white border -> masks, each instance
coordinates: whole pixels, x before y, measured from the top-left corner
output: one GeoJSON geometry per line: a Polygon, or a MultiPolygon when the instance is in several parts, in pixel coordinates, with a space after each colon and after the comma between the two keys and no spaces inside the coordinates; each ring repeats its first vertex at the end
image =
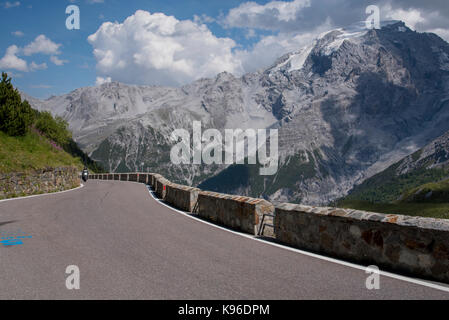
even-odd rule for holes
{"type": "MultiPolygon", "coordinates": [[[[304,255],[345,266],[360,270],[366,271],[368,267],[324,256],[287,246],[272,242],[266,241],[251,235],[228,229],[193,216],[189,213],[173,208],[154,196],[148,185],[146,185],[151,197],[161,204],[165,206],[173,211],[200,222],[208,225],[234,234],[240,236],[269,245],[304,255]]],[[[449,293],[449,287],[432,283],[427,281],[400,275],[380,270],[379,269],[379,274],[383,276],[431,288],[449,293]]],[[[137,181],[132,183],[138,183],[137,181]]]]}
{"type": "Polygon", "coordinates": [[[35,195],[20,197],[11,198],[0,200],[0,203],[8,201],[19,200],[27,199],[32,198],[46,196],[59,194],[77,190],[84,187],[84,184],[81,183],[80,186],[75,188],[61,191],[51,193],[47,193],[35,195]]]}

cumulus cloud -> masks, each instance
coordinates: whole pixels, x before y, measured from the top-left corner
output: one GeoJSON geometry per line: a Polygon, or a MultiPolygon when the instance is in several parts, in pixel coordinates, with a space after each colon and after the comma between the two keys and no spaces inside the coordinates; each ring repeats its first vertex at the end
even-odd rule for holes
{"type": "Polygon", "coordinates": [[[100,76],[108,76],[115,80],[131,83],[139,83],[165,85],[176,85],[183,84],[201,77],[209,77],[223,71],[235,73],[241,72],[241,65],[234,57],[232,50],[237,44],[230,38],[219,38],[213,35],[206,25],[187,20],[180,21],[174,17],[159,13],[152,13],[140,10],[121,23],[106,22],[93,34],[88,37],[88,41],[93,47],[93,52],[97,62],[97,70],[100,76]]]}
{"type": "MultiPolygon", "coordinates": [[[[31,55],[39,53],[49,55],[51,55],[50,60],[52,62],[56,65],[60,66],[68,62],[57,57],[60,53],[59,48],[61,45],[53,42],[44,35],[39,35],[36,39],[23,48],[19,48],[18,46],[14,45],[9,46],[4,56],[0,60],[0,69],[5,70],[17,70],[25,72],[41,70],[44,70],[48,68],[47,63],[41,63],[39,64],[33,61],[29,63],[25,60],[19,57],[19,55],[31,56],[31,55]]],[[[23,33],[18,31],[14,33],[18,36],[23,33]]]]}
{"type": "Polygon", "coordinates": [[[109,83],[112,82],[112,81],[111,77],[104,78],[102,77],[97,77],[96,80],[96,86],[99,86],[105,83],[109,83]]]}
{"type": "Polygon", "coordinates": [[[12,45],[7,49],[6,53],[2,59],[0,59],[0,69],[5,70],[16,70],[25,72],[32,71],[42,70],[47,69],[47,63],[38,64],[33,61],[28,65],[27,61],[23,60],[16,55],[21,51],[16,45],[12,45]]]}
{"type": "Polygon", "coordinates": [[[321,25],[309,32],[293,33],[280,33],[276,35],[264,36],[255,45],[248,49],[240,50],[235,50],[235,56],[241,63],[244,70],[248,72],[255,71],[261,68],[267,67],[273,64],[278,58],[287,53],[296,51],[312,43],[315,38],[320,34],[331,29],[330,19],[328,19],[321,25]]]}
{"type": "Polygon", "coordinates": [[[19,52],[19,48],[15,45],[11,45],[13,46],[8,47],[6,51],[6,53],[2,59],[0,59],[0,68],[4,70],[9,69],[13,69],[26,72],[27,70],[28,72],[28,66],[26,61],[16,56],[19,52]]]}
{"type": "MultiPolygon", "coordinates": [[[[106,22],[87,39],[93,48],[100,84],[105,78],[129,83],[165,85],[180,85],[202,77],[211,77],[222,71],[227,71],[239,75],[269,66],[279,57],[289,52],[296,51],[309,44],[321,33],[335,28],[342,27],[365,20],[367,16],[365,8],[373,3],[367,0],[294,0],[290,1],[273,1],[263,4],[251,1],[243,3],[217,18],[212,18],[205,15],[195,15],[192,20],[179,20],[172,16],[140,10],[121,23],[106,22]],[[226,29],[239,28],[244,38],[257,41],[249,47],[238,46],[231,38],[220,38],[214,35],[205,24],[216,21],[226,29]]],[[[418,0],[380,0],[376,4],[381,8],[381,20],[402,20],[410,27],[418,31],[434,32],[449,41],[449,7],[446,0],[436,0],[431,3],[418,0]]]]}
{"type": "Polygon", "coordinates": [[[68,62],[69,61],[60,59],[56,56],[51,55],[53,56],[50,57],[50,61],[56,65],[59,66],[61,66],[68,62]]]}
{"type": "MultiPolygon", "coordinates": [[[[236,28],[245,29],[248,37],[254,36],[256,30],[268,30],[273,31],[274,35],[264,36],[251,48],[243,50],[236,50],[236,57],[240,59],[245,71],[253,71],[258,68],[270,65],[277,57],[288,52],[297,50],[301,47],[309,43],[322,32],[365,20],[367,16],[365,12],[367,6],[372,3],[368,1],[352,0],[329,1],[325,0],[296,0],[292,1],[272,1],[265,4],[259,4],[255,2],[246,2],[231,10],[219,20],[225,28],[236,28]]],[[[400,0],[394,1],[384,0],[377,3],[381,10],[381,20],[403,20],[410,28],[423,32],[433,32],[449,41],[449,7],[446,0],[440,0],[429,2],[418,0],[400,0]]]]}
{"type": "Polygon", "coordinates": [[[273,1],[262,5],[252,1],[243,3],[237,7],[230,10],[229,12],[222,21],[223,24],[228,27],[235,27],[252,28],[270,30],[277,30],[297,28],[296,22],[303,8],[311,6],[311,0],[295,0],[291,2],[281,1],[273,1]]]}
{"type": "Polygon", "coordinates": [[[194,15],[194,17],[193,21],[196,23],[200,24],[207,23],[211,23],[216,21],[215,19],[207,15],[203,14],[201,15],[194,15]]]}
{"type": "Polygon", "coordinates": [[[38,64],[33,61],[29,66],[29,70],[31,71],[44,70],[48,68],[46,67],[48,67],[46,63],[38,64]]]}
{"type": "MultiPolygon", "coordinates": [[[[270,30],[285,33],[310,32],[322,25],[324,21],[331,21],[332,27],[343,27],[354,22],[366,20],[365,8],[372,3],[371,1],[349,0],[332,1],[326,0],[295,0],[293,1],[272,1],[262,5],[255,2],[246,2],[230,10],[221,20],[221,24],[228,28],[240,28],[270,30]]],[[[447,34],[449,23],[449,7],[446,0],[425,1],[419,0],[383,0],[376,3],[381,9],[381,20],[402,20],[410,27],[419,31],[431,32],[436,31],[443,37],[447,34]]]]}
{"type": "Polygon", "coordinates": [[[23,50],[23,51],[26,56],[31,56],[29,55],[40,53],[50,55],[56,55],[60,54],[59,47],[60,49],[61,44],[57,44],[55,43],[44,35],[40,35],[36,37],[34,41],[27,45],[23,50]]]}
{"type": "Polygon", "coordinates": [[[400,1],[396,2],[386,2],[381,8],[382,17],[386,19],[402,20],[412,29],[422,32],[434,32],[447,41],[449,41],[449,10],[446,2],[444,5],[438,6],[438,4],[432,2],[433,6],[429,6],[428,2],[421,2],[411,1],[407,2],[400,1]]]}

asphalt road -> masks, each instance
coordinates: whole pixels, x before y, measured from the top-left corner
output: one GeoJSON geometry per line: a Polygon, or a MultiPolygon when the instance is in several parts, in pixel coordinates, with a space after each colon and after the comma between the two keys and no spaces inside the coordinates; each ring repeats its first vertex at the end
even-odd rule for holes
{"type": "Polygon", "coordinates": [[[363,271],[293,252],[231,233],[192,219],[170,209],[152,198],[143,184],[108,181],[88,181],[85,187],[69,192],[39,197],[0,202],[0,236],[18,234],[33,237],[22,239],[23,244],[8,246],[0,245],[0,299],[356,299],[449,299],[449,293],[399,280],[381,276],[379,290],[367,290],[365,284],[367,274],[363,271]],[[66,267],[70,265],[77,265],[80,271],[80,290],[68,290],[65,285],[67,274],[66,267]]]}

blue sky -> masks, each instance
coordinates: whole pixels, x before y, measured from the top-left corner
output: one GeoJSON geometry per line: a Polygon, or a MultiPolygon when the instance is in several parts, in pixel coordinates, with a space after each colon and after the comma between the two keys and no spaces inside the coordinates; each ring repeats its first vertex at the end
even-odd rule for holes
{"type": "MultiPolygon", "coordinates": [[[[0,1],[0,17],[2,22],[0,52],[0,69],[12,74],[14,83],[18,88],[35,97],[43,98],[68,92],[80,87],[100,84],[106,81],[119,81],[127,83],[153,85],[181,85],[202,77],[210,77],[221,71],[228,71],[238,75],[268,66],[284,53],[297,50],[309,42],[318,34],[327,30],[364,19],[366,6],[376,1],[350,0],[333,1],[315,0],[275,1],[199,0],[66,0],[17,0],[0,1]],[[81,13],[81,30],[67,30],[65,26],[67,5],[78,5],[81,13]]],[[[384,19],[391,18],[403,20],[411,27],[420,31],[436,32],[448,41],[448,6],[445,1],[415,1],[411,0],[391,1],[377,1],[384,19]]]]}
{"type": "MultiPolygon", "coordinates": [[[[0,15],[3,26],[0,30],[1,43],[0,50],[0,55],[3,56],[7,48],[14,44],[20,47],[24,47],[35,39],[38,35],[43,34],[57,44],[62,44],[60,58],[69,62],[60,67],[48,61],[48,56],[41,54],[32,57],[36,63],[47,63],[48,69],[25,73],[14,70],[7,70],[19,76],[13,78],[15,84],[21,89],[33,96],[40,97],[47,97],[51,95],[64,93],[80,87],[94,85],[96,80],[95,59],[92,53],[92,47],[86,39],[97,30],[104,21],[122,21],[140,9],[152,12],[163,12],[168,15],[172,15],[182,20],[187,19],[193,19],[194,15],[218,16],[223,12],[238,5],[239,1],[230,0],[222,1],[202,1],[196,0],[184,1],[166,0],[162,1],[146,0],[130,0],[126,1],[114,0],[107,0],[103,3],[92,3],[88,1],[77,1],[73,3],[79,6],[81,19],[81,30],[67,30],[65,26],[66,17],[65,10],[68,5],[73,4],[69,1],[51,0],[21,0],[19,6],[6,9],[3,5],[0,10],[0,15]],[[17,31],[23,32],[23,36],[16,36],[12,34],[17,31]]],[[[231,33],[243,42],[248,40],[232,30],[225,30],[215,23],[210,23],[210,29],[218,36],[224,36],[231,33]]]]}

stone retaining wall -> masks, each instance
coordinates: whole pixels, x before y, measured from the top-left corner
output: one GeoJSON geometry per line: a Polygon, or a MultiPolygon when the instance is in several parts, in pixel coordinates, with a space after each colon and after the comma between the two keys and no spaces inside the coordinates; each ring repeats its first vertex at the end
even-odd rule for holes
{"type": "Polygon", "coordinates": [[[198,196],[198,215],[212,221],[255,235],[257,233],[263,214],[272,214],[274,211],[274,206],[269,202],[265,200],[223,194],[211,192],[201,191],[198,196]]]}
{"type": "Polygon", "coordinates": [[[155,192],[158,197],[163,200],[165,200],[167,186],[171,184],[171,182],[160,175],[157,175],[156,179],[155,177],[155,192]]]}
{"type": "Polygon", "coordinates": [[[442,281],[449,282],[449,220],[396,215],[391,215],[344,209],[310,207],[292,204],[277,205],[274,219],[276,239],[282,242],[296,247],[366,264],[372,264],[382,267],[442,281]]]}
{"type": "Polygon", "coordinates": [[[48,168],[31,172],[23,173],[12,173],[0,174],[0,199],[22,196],[55,192],[71,189],[80,186],[80,181],[79,170],[74,167],[65,167],[61,168],[48,168]]]}
{"type": "Polygon", "coordinates": [[[165,201],[170,204],[179,209],[189,212],[193,212],[195,206],[197,202],[200,189],[171,183],[166,185],[165,201]]]}
{"type": "MultiPolygon", "coordinates": [[[[268,226],[264,235],[271,234],[278,242],[303,249],[368,265],[372,264],[380,267],[405,273],[415,276],[432,279],[449,283],[449,220],[393,215],[387,215],[354,210],[305,206],[293,204],[283,204],[275,207],[269,202],[264,200],[203,191],[193,188],[172,183],[159,174],[147,173],[129,174],[129,180],[150,184],[157,195],[171,205],[185,211],[192,212],[196,209],[199,216],[235,229],[252,234],[257,234],[263,214],[274,213],[274,232],[268,226]]],[[[117,179],[118,174],[91,176],[107,180],[117,179]]],[[[265,222],[271,223],[272,218],[268,217],[265,222]]]]}
{"type": "Polygon", "coordinates": [[[162,175],[158,174],[155,174],[151,176],[151,182],[150,184],[154,191],[156,191],[156,182],[158,178],[162,178],[162,175]]]}
{"type": "Polygon", "coordinates": [[[150,183],[149,182],[149,174],[144,173],[140,173],[139,175],[138,173],[138,182],[146,184],[150,183]]]}

